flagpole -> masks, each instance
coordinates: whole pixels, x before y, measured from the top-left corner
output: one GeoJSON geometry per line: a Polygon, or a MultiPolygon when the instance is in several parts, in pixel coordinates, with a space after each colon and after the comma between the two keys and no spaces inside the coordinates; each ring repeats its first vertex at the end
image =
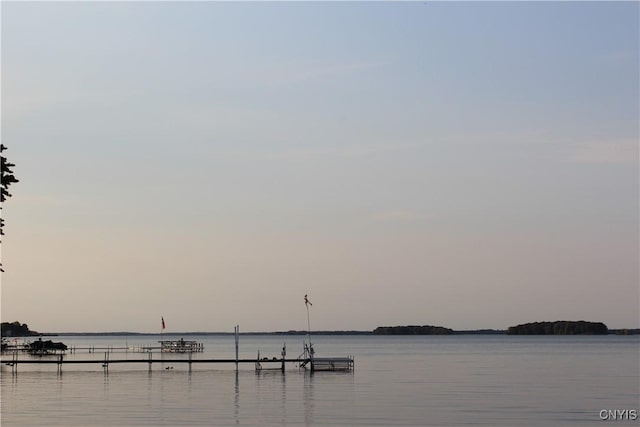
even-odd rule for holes
{"type": "Polygon", "coordinates": [[[308,329],[308,333],[309,347],[311,348],[310,328],[310,322],[309,305],[313,305],[312,304],[308,299],[306,293],[304,299],[307,313],[308,329]]]}
{"type": "Polygon", "coordinates": [[[162,350],[163,332],[165,328],[165,324],[163,316],[161,318],[161,350],[162,350]]]}
{"type": "Polygon", "coordinates": [[[310,335],[310,324],[309,307],[307,303],[306,305],[307,316],[308,324],[308,333],[309,341],[311,344],[310,335]]]}

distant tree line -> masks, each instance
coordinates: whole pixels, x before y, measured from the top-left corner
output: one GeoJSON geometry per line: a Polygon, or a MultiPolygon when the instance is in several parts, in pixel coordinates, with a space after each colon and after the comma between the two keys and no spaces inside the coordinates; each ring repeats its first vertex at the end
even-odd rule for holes
{"type": "Polygon", "coordinates": [[[385,326],[379,327],[374,330],[373,333],[379,335],[448,335],[453,334],[453,330],[445,327],[428,325],[420,326],[414,326],[394,326],[393,327],[385,326]]]}
{"type": "Polygon", "coordinates": [[[22,324],[16,321],[11,323],[7,322],[1,322],[1,337],[22,337],[39,335],[38,332],[33,331],[29,330],[28,324],[22,324]]]}
{"type": "Polygon", "coordinates": [[[626,328],[624,329],[609,329],[609,333],[611,334],[622,335],[636,335],[640,334],[640,329],[636,328],[637,329],[630,329],[626,328]]]}
{"type": "Polygon", "coordinates": [[[372,334],[381,335],[439,335],[462,334],[477,334],[496,335],[500,334],[517,335],[605,335],[609,333],[626,334],[635,334],[640,331],[633,329],[613,330],[609,330],[605,324],[601,322],[575,321],[546,321],[544,322],[537,322],[527,323],[509,327],[506,331],[489,329],[479,330],[454,330],[440,326],[433,326],[429,325],[419,326],[382,326],[375,329],[372,334]]]}
{"type": "Polygon", "coordinates": [[[604,323],[600,322],[576,321],[556,321],[552,322],[535,322],[522,324],[508,328],[507,334],[512,335],[604,335],[608,334],[608,328],[604,323]]]}

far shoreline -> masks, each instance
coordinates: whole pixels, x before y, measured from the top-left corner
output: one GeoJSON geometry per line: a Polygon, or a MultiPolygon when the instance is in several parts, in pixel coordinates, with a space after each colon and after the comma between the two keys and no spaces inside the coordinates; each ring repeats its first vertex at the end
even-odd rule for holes
{"type": "MultiPolygon", "coordinates": [[[[164,336],[174,335],[191,336],[199,335],[210,336],[233,336],[235,332],[192,332],[182,331],[157,333],[147,332],[140,332],[121,331],[117,332],[57,332],[41,333],[36,336],[164,336]]],[[[381,336],[385,337],[394,336],[433,336],[439,334],[405,334],[385,335],[377,334],[372,331],[363,331],[351,330],[343,331],[340,330],[336,331],[311,331],[311,335],[340,336],[381,336]]],[[[307,335],[309,331],[293,331],[280,331],[270,332],[260,331],[240,332],[239,335],[244,336],[258,336],[307,335]]],[[[453,330],[452,333],[444,336],[457,335],[508,335],[506,330],[453,330]]],[[[607,335],[636,335],[640,334],[640,328],[636,329],[628,328],[623,328],[619,329],[609,329],[607,335]]],[[[531,336],[546,336],[532,334],[531,336]]],[[[556,335],[559,336],[568,336],[566,335],[556,335]]],[[[586,336],[584,335],[575,335],[578,336],[586,336]]]]}
{"type": "MultiPolygon", "coordinates": [[[[622,328],[610,329],[602,322],[558,320],[554,321],[532,322],[511,326],[507,329],[470,329],[456,330],[440,326],[425,325],[389,326],[380,326],[372,330],[314,330],[258,331],[238,332],[244,336],[272,336],[293,335],[303,336],[308,334],[330,336],[369,336],[373,335],[390,336],[458,335],[635,335],[640,334],[640,328],[622,328]]],[[[11,323],[2,321],[2,339],[22,337],[69,336],[170,336],[178,335],[185,336],[205,335],[214,336],[233,336],[236,332],[226,331],[168,331],[164,328],[157,332],[111,331],[90,331],[38,332],[29,329],[28,325],[16,321],[11,323]]]]}

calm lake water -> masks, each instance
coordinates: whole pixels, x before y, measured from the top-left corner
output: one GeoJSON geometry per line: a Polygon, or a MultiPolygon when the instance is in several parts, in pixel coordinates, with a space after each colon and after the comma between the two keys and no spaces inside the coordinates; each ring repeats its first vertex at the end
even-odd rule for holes
{"type": "MultiPolygon", "coordinates": [[[[160,363],[160,353],[150,372],[147,364],[112,364],[107,375],[100,365],[64,365],[62,373],[58,375],[56,365],[20,365],[16,374],[3,363],[1,379],[1,426],[233,426],[291,425],[378,426],[576,426],[609,424],[611,420],[603,420],[602,410],[620,411],[614,425],[638,425],[632,414],[640,412],[640,336],[455,336],[312,336],[317,356],[355,356],[354,372],[307,372],[289,363],[284,374],[278,371],[255,372],[252,364],[241,366],[237,374],[233,365],[194,364],[190,373],[187,364],[160,363]]],[[[240,358],[255,358],[258,350],[265,356],[279,356],[283,343],[287,345],[287,358],[294,358],[302,352],[303,336],[244,336],[240,336],[240,358]]],[[[70,346],[121,347],[157,344],[158,336],[70,337],[61,336],[53,338],[70,346]]],[[[203,342],[206,350],[193,358],[234,358],[234,336],[205,336],[184,337],[203,342]]],[[[104,358],[104,351],[77,350],[75,354],[66,354],[65,359],[104,358]]],[[[113,352],[110,359],[146,359],[146,354],[113,352]]]]}

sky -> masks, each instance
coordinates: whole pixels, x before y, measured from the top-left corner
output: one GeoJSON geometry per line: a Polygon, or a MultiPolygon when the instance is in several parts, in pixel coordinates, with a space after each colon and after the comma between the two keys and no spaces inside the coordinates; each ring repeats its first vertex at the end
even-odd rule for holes
{"type": "Polygon", "coordinates": [[[311,330],[372,330],[378,326],[437,325],[457,329],[503,328],[531,321],[576,320],[602,321],[611,328],[640,327],[639,234],[639,4],[635,2],[192,2],[1,2],[2,142],[18,179],[2,209],[5,227],[2,245],[1,321],[19,321],[40,332],[97,331],[160,332],[162,316],[169,332],[196,331],[282,331],[307,329],[304,295],[309,295],[311,330]]]}

